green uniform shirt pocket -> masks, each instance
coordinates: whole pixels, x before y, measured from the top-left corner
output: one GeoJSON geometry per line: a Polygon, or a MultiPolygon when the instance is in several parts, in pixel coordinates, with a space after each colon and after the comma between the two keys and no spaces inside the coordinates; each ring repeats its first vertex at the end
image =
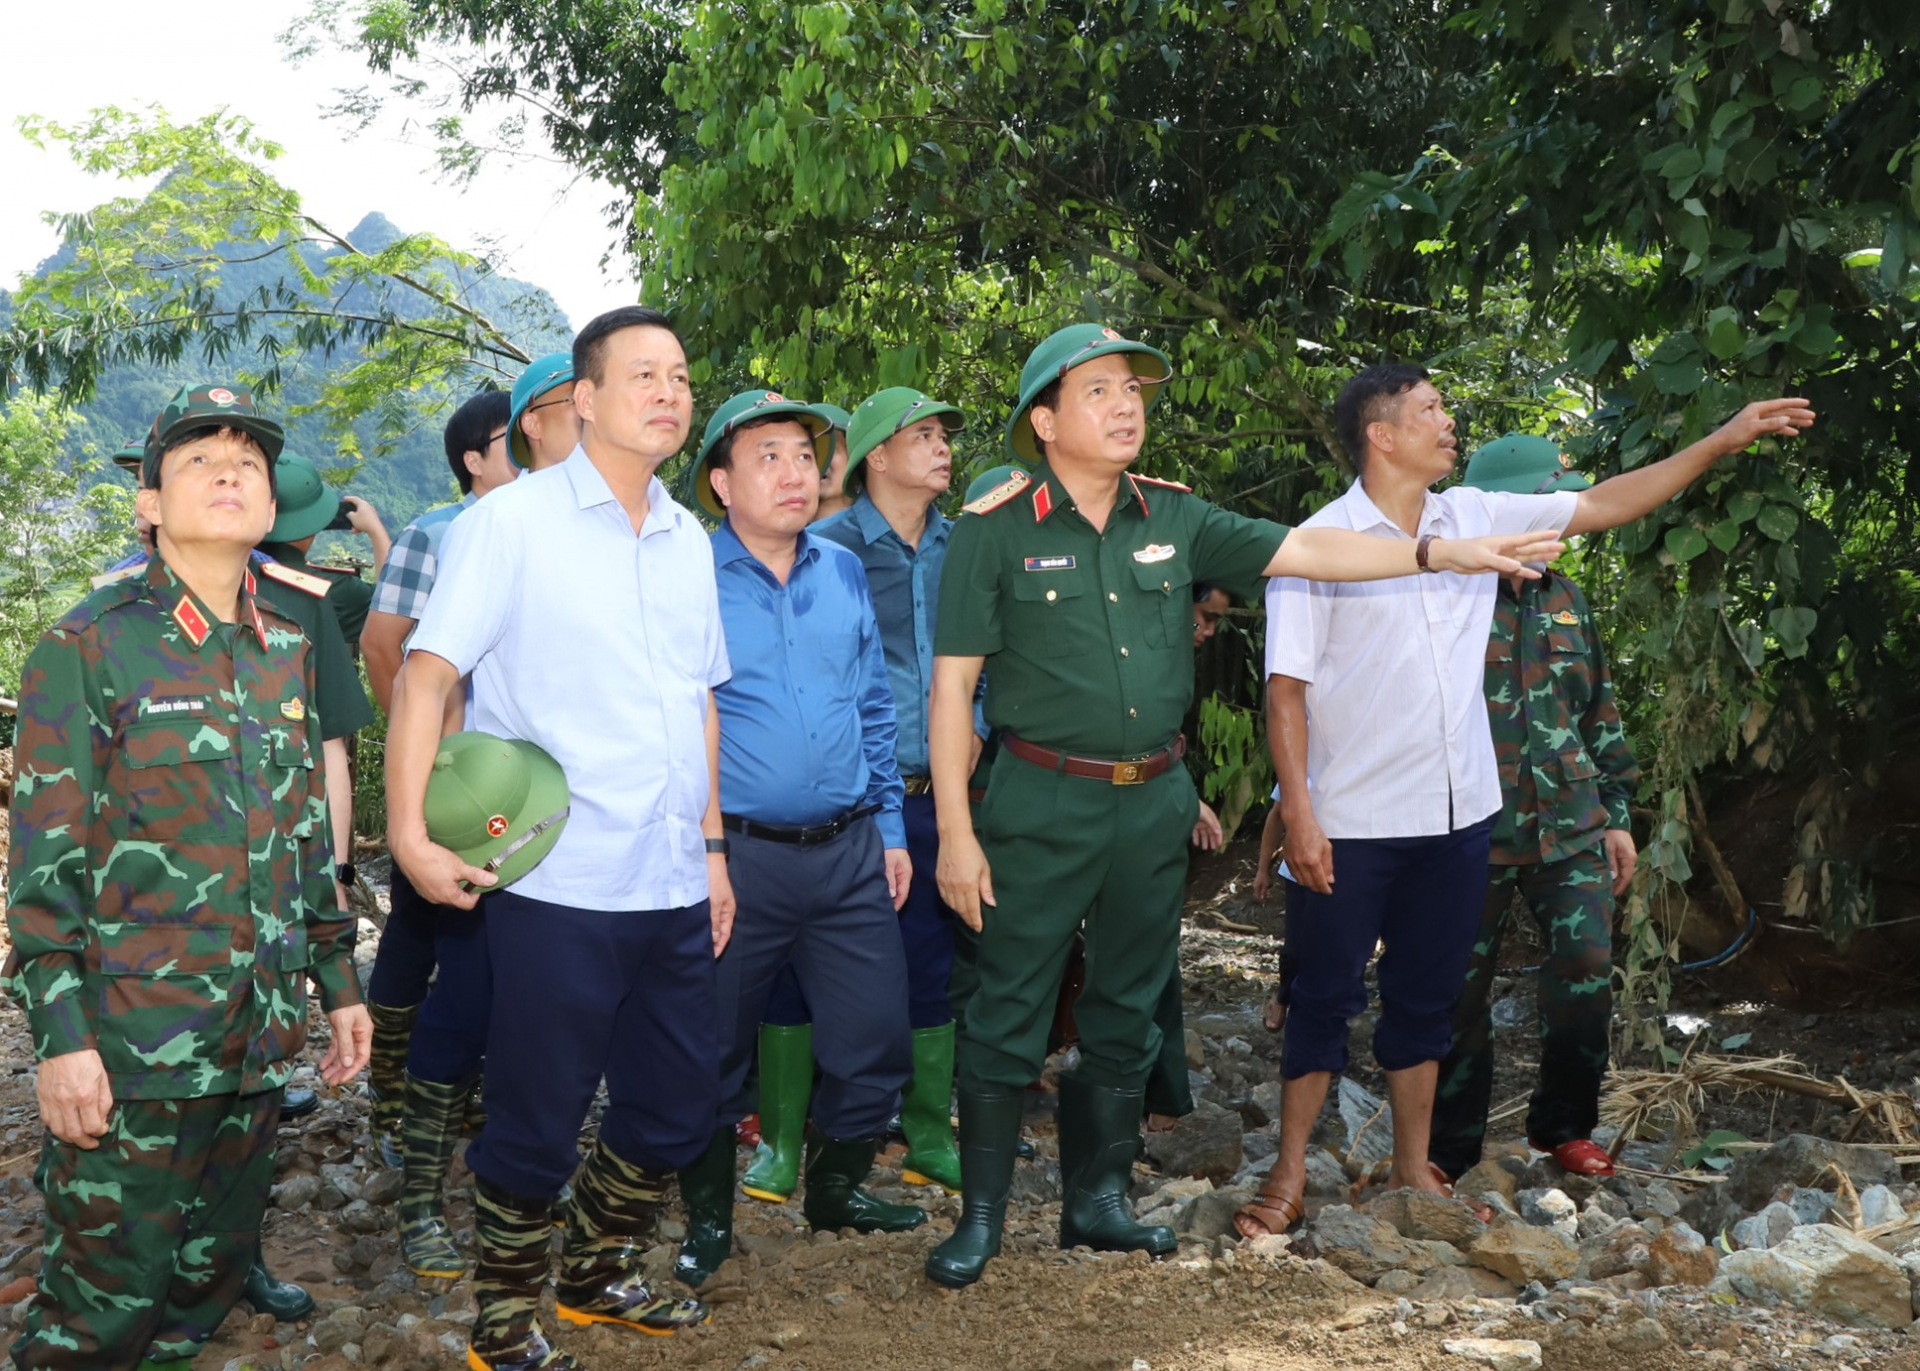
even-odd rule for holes
{"type": "MultiPolygon", "coordinates": [[[[119,791],[127,816],[127,845],[136,851],[115,851],[111,865],[117,866],[119,858],[135,855],[139,845],[205,837],[225,820],[216,795],[225,791],[222,767],[236,754],[235,739],[224,723],[202,718],[136,720],[123,727],[120,752],[125,771],[119,791]]],[[[116,879],[131,879],[129,872],[115,869],[116,879]]]]}
{"type": "MultiPolygon", "coordinates": [[[[117,1077],[153,1075],[190,1083],[200,1072],[218,1072],[229,1055],[228,1024],[233,966],[233,927],[220,924],[121,923],[98,926],[88,951],[88,972],[100,1052],[106,1070],[117,1077]]],[[[162,1087],[161,1095],[184,1092],[162,1087]]]]}
{"type": "Polygon", "coordinates": [[[1170,560],[1156,563],[1135,563],[1132,568],[1135,583],[1155,612],[1146,617],[1146,639],[1151,647],[1174,648],[1191,641],[1194,630],[1194,614],[1191,571],[1183,561],[1170,560]]]}
{"type": "Polygon", "coordinates": [[[1028,656],[1061,657],[1081,654],[1093,650],[1096,640],[1095,626],[1087,622],[1092,612],[1087,598],[1089,578],[1082,572],[1021,572],[1012,584],[1013,601],[1011,631],[1006,636],[1008,645],[1028,656]]]}

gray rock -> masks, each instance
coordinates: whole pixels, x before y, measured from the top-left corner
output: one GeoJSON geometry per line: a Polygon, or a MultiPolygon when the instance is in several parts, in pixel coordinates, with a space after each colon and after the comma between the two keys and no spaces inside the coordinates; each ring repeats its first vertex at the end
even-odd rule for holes
{"type": "Polygon", "coordinates": [[[313,1207],[324,1212],[338,1211],[349,1203],[349,1195],[334,1183],[322,1181],[313,1207]]]}
{"type": "Polygon", "coordinates": [[[335,1311],[314,1325],[310,1335],[313,1344],[322,1353],[338,1352],[347,1344],[358,1339],[364,1326],[364,1318],[358,1309],[347,1307],[335,1311]]]}
{"type": "Polygon", "coordinates": [[[1517,1207],[1522,1217],[1530,1224],[1552,1228],[1568,1238],[1576,1236],[1578,1221],[1578,1210],[1572,1199],[1559,1188],[1520,1191],[1517,1195],[1517,1207]]]}
{"type": "Polygon", "coordinates": [[[1457,1195],[1472,1198],[1485,1198],[1497,1196],[1516,1208],[1519,1166],[1508,1159],[1481,1161],[1462,1175],[1453,1187],[1457,1195]]]}
{"type": "Polygon", "coordinates": [[[1531,1340],[1503,1340],[1483,1338],[1447,1339],[1441,1344],[1447,1353],[1490,1368],[1494,1371],[1539,1371],[1542,1366],[1541,1344],[1531,1340]]]}
{"type": "Polygon", "coordinates": [[[1348,1180],[1342,1160],[1324,1147],[1310,1146],[1306,1158],[1306,1195],[1317,1197],[1332,1197],[1344,1195],[1348,1187],[1348,1180]]]}
{"type": "Polygon", "coordinates": [[[1873,1228],[1904,1221],[1907,1217],[1906,1209],[1888,1185],[1872,1185],[1859,1193],[1862,1228],[1873,1228]]]}
{"type": "Polygon", "coordinates": [[[1358,1281],[1370,1285],[1388,1270],[1406,1268],[1416,1262],[1416,1252],[1396,1230],[1365,1212],[1343,1205],[1332,1205],[1324,1208],[1308,1224],[1308,1236],[1317,1254],[1358,1281]]]}
{"type": "Polygon", "coordinates": [[[1202,1101],[1170,1130],[1146,1134],[1146,1153],[1164,1173],[1204,1177],[1219,1183],[1230,1181],[1241,1166],[1243,1155],[1241,1116],[1210,1102],[1202,1101]]]}
{"type": "Polygon", "coordinates": [[[1035,1205],[1058,1202],[1062,1197],[1062,1185],[1058,1163],[1052,1161],[1017,1165],[1014,1170],[1009,1193],[1013,1201],[1035,1205]]]}
{"type": "Polygon", "coordinates": [[[1686,1224],[1678,1221],[1666,1226],[1649,1245],[1645,1274],[1654,1286],[1707,1286],[1713,1279],[1718,1269],[1718,1251],[1686,1224]]]}
{"type": "Polygon", "coordinates": [[[1487,1230],[1473,1244],[1469,1252],[1475,1264],[1521,1286],[1536,1279],[1548,1283],[1572,1277],[1578,1269],[1580,1254],[1572,1240],[1555,1229],[1510,1223],[1487,1230]]]}
{"type": "Polygon", "coordinates": [[[1250,1198],[1252,1191],[1227,1189],[1204,1193],[1187,1202],[1179,1211],[1173,1226],[1178,1236],[1204,1241],[1226,1236],[1239,1237],[1232,1221],[1235,1213],[1250,1198]]]}
{"type": "Polygon", "coordinates": [[[1465,1201],[1424,1191],[1402,1189],[1386,1192],[1366,1206],[1376,1219],[1389,1224],[1408,1239],[1434,1240],[1460,1247],[1468,1246],[1486,1227],[1465,1201]]]}
{"type": "Polygon", "coordinates": [[[1758,1213],[1734,1223],[1729,1230],[1729,1241],[1737,1249],[1766,1250],[1782,1240],[1800,1223],[1798,1217],[1785,1203],[1772,1202],[1758,1213]]]}
{"type": "MultiPolygon", "coordinates": [[[[404,1179],[401,1170],[383,1168],[368,1178],[361,1191],[361,1197],[369,1203],[378,1206],[393,1204],[399,1199],[404,1179]]],[[[369,1357],[374,1357],[373,1351],[368,1350],[369,1357]]]]}
{"type": "Polygon", "coordinates": [[[1341,1075],[1337,1084],[1337,1109],[1342,1140],[1341,1154],[1350,1155],[1365,1169],[1390,1158],[1392,1149],[1393,1125],[1391,1107],[1346,1075],[1341,1075]]]}
{"type": "Polygon", "coordinates": [[[1834,1193],[1823,1189],[1795,1187],[1786,1194],[1785,1203],[1795,1217],[1797,1223],[1803,1225],[1824,1223],[1832,1212],[1837,1199],[1834,1193]]]}
{"type": "Polygon", "coordinates": [[[1920,1319],[1920,1251],[1912,1251],[1897,1258],[1912,1285],[1911,1306],[1916,1319],[1920,1319]]]}
{"type": "Polygon", "coordinates": [[[1791,1187],[1822,1188],[1833,1185],[1830,1168],[1838,1167],[1860,1192],[1874,1185],[1898,1185],[1900,1178],[1897,1164],[1889,1153],[1796,1133],[1764,1151],[1742,1154],[1728,1170],[1726,1184],[1714,1188],[1726,1191],[1728,1198],[1748,1211],[1757,1211],[1791,1187]]]}
{"type": "Polygon", "coordinates": [[[355,1199],[347,1204],[340,1214],[340,1223],[349,1231],[359,1233],[378,1233],[387,1226],[380,1211],[364,1199],[355,1199]]]}
{"type": "Polygon", "coordinates": [[[1262,1128],[1242,1133],[1243,1171],[1247,1165],[1270,1161],[1278,1152],[1278,1141],[1268,1129],[1262,1128]]]}
{"type": "MultiPolygon", "coordinates": [[[[1664,1218],[1673,1218],[1680,1214],[1685,1198],[1677,1187],[1667,1181],[1655,1181],[1648,1185],[1642,1198],[1646,1211],[1664,1218]]],[[[1726,1187],[1709,1187],[1713,1189],[1723,1189],[1726,1187]]]]}
{"type": "Polygon", "coordinates": [[[1904,1329],[1913,1322],[1913,1286],[1908,1274],[1893,1257],[1853,1234],[1832,1225],[1802,1225],[1771,1249],[1738,1251],[1723,1259],[1711,1293],[1729,1293],[1760,1304],[1783,1304],[1857,1326],[1904,1329]]]}
{"type": "Polygon", "coordinates": [[[310,1173],[295,1172],[271,1189],[271,1202],[273,1207],[287,1211],[295,1211],[317,1199],[323,1184],[318,1176],[310,1173]]]}
{"type": "Polygon", "coordinates": [[[1615,1351],[1631,1354],[1643,1354],[1658,1351],[1670,1341],[1663,1326],[1656,1319],[1641,1317],[1622,1325],[1607,1336],[1607,1345],[1615,1351]]]}

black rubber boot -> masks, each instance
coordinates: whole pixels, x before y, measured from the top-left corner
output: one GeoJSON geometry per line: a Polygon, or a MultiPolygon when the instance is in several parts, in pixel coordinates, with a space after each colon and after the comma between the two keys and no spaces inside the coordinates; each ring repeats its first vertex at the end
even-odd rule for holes
{"type": "Polygon", "coordinates": [[[956,1289],[978,1281],[989,1259],[998,1255],[1020,1132],[1025,1093],[973,1094],[961,1089],[959,1096],[958,1142],[962,1176],[962,1215],[952,1234],[929,1253],[925,1268],[929,1280],[956,1289]]]}
{"type": "Polygon", "coordinates": [[[862,1233],[911,1231],[927,1222],[927,1213],[917,1206],[893,1204],[879,1200],[859,1187],[871,1171],[880,1143],[879,1136],[860,1139],[832,1139],[816,1132],[810,1135],[807,1145],[803,1215],[815,1230],[850,1228],[862,1233]]]}
{"type": "Polygon", "coordinates": [[[698,1288],[725,1262],[732,1249],[736,1154],[736,1141],[732,1125],[718,1128],[708,1149],[693,1164],[679,1171],[679,1185],[687,1216],[687,1235],[681,1244],[675,1265],[675,1276],[690,1287],[698,1288]]]}
{"type": "Polygon", "coordinates": [[[270,1314],[279,1322],[290,1322],[304,1317],[314,1311],[315,1303],[310,1294],[298,1285],[276,1279],[266,1269],[263,1256],[257,1256],[249,1270],[242,1289],[242,1296],[256,1312],[270,1314]]]}
{"type": "Polygon", "coordinates": [[[515,1197],[476,1177],[475,1212],[478,1258],[472,1284],[479,1310],[470,1338],[467,1362],[470,1371],[579,1371],[579,1362],[551,1345],[538,1321],[537,1311],[550,1266],[552,1232],[549,1200],[515,1197]]]}
{"type": "Polygon", "coordinates": [[[1156,1257],[1173,1254],[1179,1246],[1171,1228],[1137,1224],[1127,1193],[1139,1142],[1144,1091],[1095,1086],[1073,1076],[1062,1076],[1059,1091],[1059,1136],[1063,1192],[1059,1243],[1064,1250],[1083,1245],[1102,1251],[1145,1251],[1156,1257]]]}
{"type": "Polygon", "coordinates": [[[700,1301],[655,1295],[643,1276],[641,1261],[664,1189],[673,1172],[640,1167],[619,1157],[600,1140],[577,1177],[574,1200],[568,1212],[559,1278],[556,1285],[557,1316],[564,1322],[581,1325],[607,1323],[661,1336],[708,1321],[710,1315],[700,1301]]]}

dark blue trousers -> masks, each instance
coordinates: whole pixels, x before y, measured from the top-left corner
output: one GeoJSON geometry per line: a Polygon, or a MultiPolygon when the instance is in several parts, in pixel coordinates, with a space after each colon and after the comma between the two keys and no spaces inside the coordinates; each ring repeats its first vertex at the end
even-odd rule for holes
{"type": "Polygon", "coordinates": [[[753,1107],[746,1084],[764,1011],[780,971],[790,964],[813,1019],[813,1053],[823,1074],[813,1105],[815,1123],[835,1138],[867,1138],[883,1133],[911,1073],[905,961],[896,913],[887,892],[879,829],[867,818],[825,844],[807,847],[730,834],[729,872],[738,907],[731,940],[719,962],[721,1124],[734,1124],[753,1107]]]}
{"type": "Polygon", "coordinates": [[[553,1198],[578,1165],[577,1136],[603,1076],[609,1097],[599,1136],[618,1157],[636,1166],[675,1170],[694,1162],[711,1141],[718,1102],[715,973],[708,903],[672,910],[617,912],[582,910],[526,898],[510,890],[486,895],[480,904],[492,963],[513,969],[488,1034],[486,1053],[487,1124],[466,1155],[475,1174],[515,1196],[535,1200],[553,1198]]]}
{"type": "Polygon", "coordinates": [[[484,916],[478,908],[471,911],[436,906],[434,947],[438,970],[415,1025],[409,1049],[408,1071],[423,1080],[441,1084],[457,1084],[480,1074],[484,1061],[493,1000],[492,966],[484,916]]]}
{"type": "Polygon", "coordinates": [[[1450,834],[1410,838],[1333,840],[1334,892],[1323,896],[1289,881],[1287,893],[1287,941],[1295,962],[1280,1064],[1283,1080],[1318,1072],[1340,1073],[1348,1065],[1348,1020],[1366,1009],[1365,970],[1377,944],[1383,948],[1377,971],[1382,1007],[1373,1040],[1374,1056],[1383,1070],[1394,1071],[1445,1058],[1452,1042],[1451,1018],[1464,983],[1485,896],[1492,817],[1450,834]]]}
{"type": "Polygon", "coordinates": [[[436,908],[417,894],[396,862],[391,869],[390,911],[379,940],[367,990],[367,998],[375,1004],[404,1009],[423,1002],[436,966],[434,941],[436,908]]]}

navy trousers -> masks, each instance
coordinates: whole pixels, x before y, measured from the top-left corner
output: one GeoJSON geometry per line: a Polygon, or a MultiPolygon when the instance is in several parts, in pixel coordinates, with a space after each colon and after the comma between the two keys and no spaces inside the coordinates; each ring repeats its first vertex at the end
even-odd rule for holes
{"type": "Polygon", "coordinates": [[[434,945],[438,969],[415,1026],[409,1048],[408,1071],[421,1080],[442,1084],[457,1084],[480,1074],[484,1062],[493,1000],[492,966],[484,916],[478,908],[470,912],[449,907],[436,907],[434,945]]]}
{"type": "Polygon", "coordinates": [[[436,966],[434,941],[436,908],[418,895],[396,862],[391,871],[390,911],[379,941],[367,988],[367,998],[375,1004],[404,1009],[423,1002],[436,966]]]}
{"type": "Polygon", "coordinates": [[[1333,839],[1334,893],[1324,896],[1288,882],[1287,939],[1294,961],[1281,1059],[1282,1079],[1344,1070],[1348,1060],[1348,1020],[1366,1008],[1365,970],[1377,944],[1383,948],[1377,970],[1382,1008],[1373,1039],[1374,1056],[1383,1070],[1394,1071],[1446,1058],[1452,1042],[1451,1019],[1464,982],[1485,898],[1492,817],[1448,834],[1413,838],[1333,839]]]}
{"type": "Polygon", "coordinates": [[[751,1110],[754,1101],[747,1084],[761,1022],[776,980],[789,963],[813,1019],[813,1053],[823,1074],[813,1105],[814,1122],[830,1137],[868,1138],[884,1132],[911,1072],[905,961],[897,916],[887,891],[879,831],[869,818],[827,842],[809,848],[731,833],[729,871],[738,907],[731,941],[718,962],[721,1124],[733,1124],[751,1110]]]}
{"type": "Polygon", "coordinates": [[[599,1131],[611,1151],[634,1166],[679,1170],[700,1156],[711,1140],[718,1105],[716,983],[708,903],[671,910],[614,912],[581,910],[523,897],[510,890],[482,897],[487,947],[493,964],[514,969],[490,1026],[485,1054],[487,1123],[466,1154],[475,1174],[513,1195],[534,1201],[553,1198],[578,1166],[577,1135],[604,1075],[609,1101],[599,1131]]]}

